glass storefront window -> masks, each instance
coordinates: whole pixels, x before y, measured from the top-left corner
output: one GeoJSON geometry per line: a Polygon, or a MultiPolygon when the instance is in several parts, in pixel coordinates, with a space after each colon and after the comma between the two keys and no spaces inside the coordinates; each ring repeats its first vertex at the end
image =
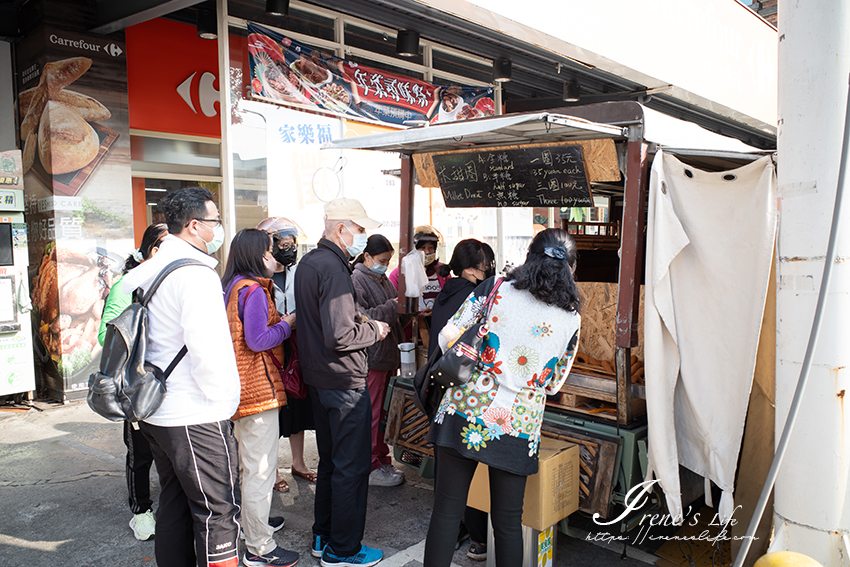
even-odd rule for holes
{"type": "MultiPolygon", "coordinates": [[[[144,178],[146,213],[146,226],[157,223],[165,223],[165,217],[160,208],[160,203],[165,196],[174,191],[179,189],[199,186],[208,189],[212,194],[217,207],[221,210],[220,182],[189,181],[185,180],[144,178]]],[[[212,255],[221,263],[222,259],[221,250],[212,255]]]]}
{"type": "MultiPolygon", "coordinates": [[[[331,41],[335,40],[335,19],[291,6],[290,5],[289,16],[284,18],[267,14],[264,9],[265,2],[252,4],[245,2],[236,3],[230,2],[228,8],[228,15],[284,30],[298,33],[331,41]]],[[[231,33],[235,31],[231,27],[231,33]]]]}
{"type": "MultiPolygon", "coordinates": [[[[362,49],[385,56],[394,57],[404,61],[421,65],[424,63],[423,56],[423,48],[421,43],[419,47],[419,54],[415,57],[402,57],[396,54],[396,35],[392,33],[382,33],[353,24],[347,22],[344,26],[344,41],[345,45],[362,49]]],[[[368,65],[374,66],[373,62],[368,65]]]]}
{"type": "Polygon", "coordinates": [[[432,62],[435,78],[435,82],[440,82],[439,77],[439,71],[444,71],[452,74],[469,78],[489,85],[492,81],[492,66],[487,64],[480,63],[442,51],[437,48],[433,48],[432,53],[432,62]]]}

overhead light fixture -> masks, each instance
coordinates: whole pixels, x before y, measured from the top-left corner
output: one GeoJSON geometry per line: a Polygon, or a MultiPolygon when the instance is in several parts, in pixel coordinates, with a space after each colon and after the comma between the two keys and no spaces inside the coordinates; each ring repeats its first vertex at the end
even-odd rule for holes
{"type": "Polygon", "coordinates": [[[400,29],[397,33],[396,53],[401,56],[406,57],[414,57],[419,55],[419,44],[420,36],[418,32],[412,30],[400,29]]]}
{"type": "Polygon", "coordinates": [[[288,16],[290,3],[289,0],[266,0],[266,6],[265,10],[267,14],[279,16],[288,16]]]}
{"type": "Polygon", "coordinates": [[[197,34],[200,39],[213,40],[217,39],[217,25],[216,12],[213,4],[208,2],[198,5],[196,9],[197,21],[197,34]]]}
{"type": "Polygon", "coordinates": [[[567,83],[564,84],[563,93],[563,100],[566,102],[578,102],[580,98],[581,90],[580,85],[577,80],[574,79],[567,83]]]}
{"type": "Polygon", "coordinates": [[[493,64],[493,78],[495,82],[506,82],[511,80],[511,63],[510,59],[502,57],[495,60],[493,64]]]}
{"type": "Polygon", "coordinates": [[[167,189],[161,188],[156,188],[146,187],[145,189],[146,191],[155,192],[167,192],[167,189]]]}

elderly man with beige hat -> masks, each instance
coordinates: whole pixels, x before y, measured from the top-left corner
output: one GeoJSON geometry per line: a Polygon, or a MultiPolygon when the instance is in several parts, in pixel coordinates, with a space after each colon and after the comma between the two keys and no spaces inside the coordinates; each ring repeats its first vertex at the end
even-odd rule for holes
{"type": "Polygon", "coordinates": [[[295,279],[295,300],[298,307],[299,358],[305,383],[309,386],[313,405],[319,461],[314,511],[312,555],[321,558],[321,566],[372,566],[382,559],[383,551],[360,544],[364,534],[369,475],[371,467],[371,404],[366,382],[368,371],[366,348],[385,338],[390,327],[384,322],[363,319],[358,309],[349,260],[362,252],[367,242],[366,230],[379,227],[380,223],[368,217],[360,201],[340,197],[325,205],[325,236],[320,239],[316,248],[302,258],[295,279]]]}

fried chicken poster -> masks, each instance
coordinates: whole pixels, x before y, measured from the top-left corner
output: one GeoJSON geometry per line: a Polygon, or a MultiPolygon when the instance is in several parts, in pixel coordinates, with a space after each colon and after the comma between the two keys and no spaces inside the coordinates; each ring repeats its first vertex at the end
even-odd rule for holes
{"type": "Polygon", "coordinates": [[[248,49],[251,68],[251,92],[254,97],[332,113],[348,118],[399,125],[411,125],[421,121],[444,122],[477,118],[494,115],[493,88],[439,85],[365,66],[345,60],[293,40],[270,29],[248,22],[248,49]]]}

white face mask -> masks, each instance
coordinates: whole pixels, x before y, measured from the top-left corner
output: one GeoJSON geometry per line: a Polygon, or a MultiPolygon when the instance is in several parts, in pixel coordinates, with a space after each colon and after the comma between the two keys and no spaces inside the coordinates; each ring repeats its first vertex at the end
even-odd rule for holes
{"type": "Polygon", "coordinates": [[[348,227],[344,225],[344,228],[353,236],[353,240],[351,245],[346,247],[346,250],[351,257],[355,257],[362,253],[366,246],[367,245],[368,237],[365,233],[361,234],[354,234],[348,227]]]}
{"type": "Polygon", "coordinates": [[[213,239],[209,242],[204,241],[206,248],[208,254],[212,255],[221,247],[224,242],[225,235],[224,230],[221,224],[217,224],[213,229],[213,239]]]}
{"type": "Polygon", "coordinates": [[[374,265],[370,267],[370,270],[374,273],[378,275],[382,275],[386,272],[388,267],[385,265],[377,263],[374,264],[374,265]]]}

